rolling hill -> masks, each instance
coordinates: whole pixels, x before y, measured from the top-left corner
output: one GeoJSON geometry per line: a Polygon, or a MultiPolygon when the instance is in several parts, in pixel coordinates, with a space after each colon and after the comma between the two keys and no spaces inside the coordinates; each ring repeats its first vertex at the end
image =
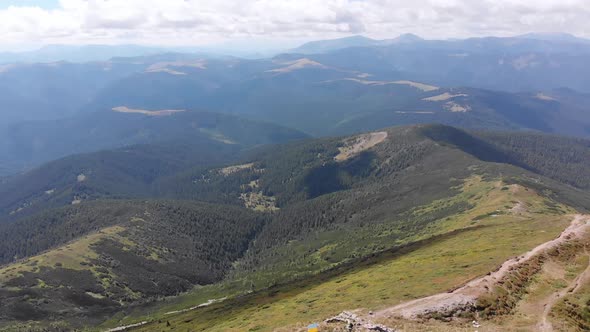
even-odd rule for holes
{"type": "Polygon", "coordinates": [[[264,218],[244,208],[208,205],[193,202],[167,201],[101,201],[57,210],[11,224],[2,225],[3,262],[18,260],[15,264],[3,267],[1,272],[3,304],[0,313],[3,320],[34,320],[41,319],[50,321],[71,320],[80,324],[79,319],[84,318],[84,326],[92,321],[99,322],[119,311],[126,305],[177,294],[190,289],[196,284],[204,285],[221,280],[233,261],[245,251],[251,238],[262,225],[264,218]]]}
{"type": "MultiPolygon", "coordinates": [[[[433,84],[436,80],[416,74],[391,75],[378,68],[361,68],[338,53],[315,55],[284,54],[271,59],[253,61],[239,60],[178,60],[162,58],[152,65],[153,70],[134,74],[105,87],[90,104],[97,109],[108,109],[122,105],[139,109],[204,109],[222,111],[258,120],[269,121],[300,130],[315,136],[343,135],[381,128],[386,126],[434,122],[469,128],[485,128],[503,130],[526,129],[568,135],[587,136],[589,125],[585,115],[588,96],[570,89],[536,90],[525,92],[506,92],[476,88],[477,84],[462,81],[433,84]]],[[[369,48],[358,48],[364,52],[369,52],[369,48]]],[[[391,64],[384,64],[382,68],[391,68],[391,64]]],[[[503,82],[515,79],[501,78],[503,82]]]]}
{"type": "Polygon", "coordinates": [[[349,37],[341,38],[337,39],[327,40],[314,41],[306,43],[294,49],[290,50],[290,53],[301,54],[312,54],[323,53],[351,47],[361,47],[378,45],[382,42],[373,39],[362,36],[353,36],[349,37]]]}
{"type": "Polygon", "coordinates": [[[0,147],[1,154],[0,163],[6,175],[29,169],[42,163],[69,155],[140,144],[160,143],[170,141],[181,141],[187,144],[196,144],[206,148],[207,143],[215,146],[221,144],[248,147],[262,144],[279,143],[306,137],[303,133],[273,124],[243,119],[232,115],[199,111],[171,110],[150,110],[131,108],[119,105],[119,107],[94,112],[60,120],[27,122],[12,126],[0,131],[1,142],[0,147]]]}
{"type": "MultiPolygon", "coordinates": [[[[197,109],[233,113],[290,127],[318,136],[352,133],[375,129],[367,125],[363,115],[385,121],[380,127],[425,122],[420,118],[452,125],[496,129],[536,129],[568,135],[588,135],[584,110],[588,102],[587,62],[590,51],[588,41],[570,36],[522,36],[507,38],[488,37],[459,40],[424,40],[412,35],[403,35],[395,39],[377,40],[357,37],[341,40],[314,42],[303,47],[305,54],[294,52],[261,59],[243,59],[232,57],[211,57],[201,54],[168,53],[124,58],[119,56],[108,61],[83,63],[7,64],[0,67],[0,84],[5,92],[0,99],[0,108],[5,116],[0,127],[0,132],[7,131],[6,126],[24,121],[61,120],[68,122],[70,117],[90,114],[120,106],[148,110],[179,109],[197,109]],[[421,89],[440,86],[439,96],[452,89],[469,95],[470,109],[480,113],[475,119],[457,114],[443,114],[437,118],[426,112],[445,110],[443,102],[421,100],[434,96],[421,89]],[[361,126],[353,128],[357,118],[361,126]],[[314,121],[301,121],[312,116],[314,121]]],[[[447,109],[461,110],[451,105],[447,109]]]]}
{"type": "Polygon", "coordinates": [[[441,88],[426,92],[384,110],[361,112],[349,115],[347,119],[340,121],[332,130],[336,133],[346,133],[379,129],[385,124],[392,125],[401,125],[421,123],[438,123],[475,129],[504,130],[528,130],[572,136],[588,137],[590,125],[585,114],[585,105],[589,96],[566,89],[560,89],[544,92],[522,93],[514,94],[502,92],[469,88],[441,88]]]}
{"type": "Polygon", "coordinates": [[[50,62],[52,63],[17,63],[0,65],[0,87],[4,93],[0,96],[0,106],[3,115],[0,128],[13,124],[26,121],[53,120],[72,116],[82,111],[94,97],[96,93],[110,84],[124,78],[134,72],[142,70],[142,66],[130,63],[116,63],[106,62],[84,63],[50,62]]]}
{"type": "MultiPolygon", "coordinates": [[[[49,317],[63,329],[100,322],[89,317],[106,317],[116,311],[120,314],[103,324],[108,327],[139,322],[150,316],[146,330],[160,329],[248,330],[297,329],[299,325],[359,307],[379,309],[407,299],[438,293],[461,283],[466,275],[474,277],[487,273],[500,263],[556,236],[570,222],[569,215],[590,208],[590,196],[586,193],[589,151],[586,140],[525,133],[469,132],[436,124],[393,128],[347,137],[299,141],[246,151],[237,159],[219,161],[220,165],[205,164],[179,168],[154,164],[153,170],[164,169],[153,181],[148,196],[141,187],[138,200],[123,200],[111,193],[1,224],[6,239],[1,246],[3,298],[33,317],[49,317]],[[446,268],[433,268],[432,253],[457,259],[446,268]],[[414,280],[392,273],[397,270],[409,277],[415,269],[434,271],[437,275],[421,274],[414,280]],[[161,302],[155,299],[188,291],[185,295],[161,302]],[[73,278],[80,280],[65,290],[58,286],[73,278]]],[[[161,155],[171,154],[170,149],[150,149],[144,154],[131,154],[123,165],[149,165],[161,155]]],[[[43,323],[28,323],[14,311],[0,313],[4,324],[31,328],[43,323]]],[[[138,180],[121,173],[115,174],[123,188],[138,180]]],[[[68,168],[61,167],[66,183],[79,181],[68,168]]],[[[22,196],[47,195],[34,186],[22,196]]],[[[101,186],[107,188],[109,177],[95,177],[101,186]]],[[[92,154],[71,157],[79,161],[98,157],[92,154]]],[[[92,180],[92,173],[80,183],[92,180]]],[[[52,169],[43,166],[37,172],[52,169]]]]}

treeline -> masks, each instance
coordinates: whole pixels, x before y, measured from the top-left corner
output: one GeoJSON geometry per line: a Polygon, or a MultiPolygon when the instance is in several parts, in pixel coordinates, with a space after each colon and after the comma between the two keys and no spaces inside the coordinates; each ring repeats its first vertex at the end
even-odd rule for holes
{"type": "MultiPolygon", "coordinates": [[[[244,257],[233,272],[235,278],[250,278],[267,286],[278,280],[302,274],[313,273],[348,260],[365,256],[391,247],[421,233],[428,233],[431,226],[442,219],[471,208],[465,201],[436,206],[420,214],[412,212],[415,207],[431,204],[435,200],[451,197],[459,192],[456,186],[473,172],[466,168],[477,163],[477,159],[466,157],[457,151],[442,149],[428,140],[417,137],[376,147],[370,173],[347,189],[337,191],[314,198],[292,203],[273,214],[271,220],[262,230],[244,257]],[[400,158],[386,163],[386,155],[400,158]],[[448,166],[440,169],[441,164],[448,166]]],[[[392,133],[392,138],[396,138],[396,133],[392,133]]]]}
{"type": "Polygon", "coordinates": [[[107,198],[158,197],[152,192],[153,184],[156,180],[195,166],[207,166],[225,163],[234,158],[241,150],[237,146],[207,141],[197,141],[188,143],[172,142],[150,145],[137,145],[125,148],[71,156],[48,163],[27,173],[10,178],[0,184],[0,219],[15,219],[34,214],[45,209],[67,205],[77,199],[85,200],[107,198]]]}
{"type": "Polygon", "coordinates": [[[564,183],[583,189],[590,189],[590,140],[535,133],[511,132],[512,133],[483,132],[475,134],[506,155],[516,164],[532,171],[564,183]]]}
{"type": "Polygon", "coordinates": [[[215,205],[196,202],[174,201],[154,201],[101,200],[47,211],[40,214],[14,222],[0,223],[0,263],[5,264],[20,258],[31,256],[78,238],[86,234],[114,225],[129,226],[129,236],[146,246],[168,247],[167,252],[208,261],[222,269],[244,251],[250,240],[262,225],[265,217],[244,208],[215,205]],[[138,218],[145,223],[132,223],[132,218],[138,218]]]}
{"type": "MultiPolygon", "coordinates": [[[[5,270],[2,286],[7,288],[1,295],[0,317],[7,320],[62,319],[80,316],[93,319],[105,319],[120,311],[125,304],[138,304],[187,291],[198,285],[210,284],[222,280],[236,260],[241,257],[266,221],[266,216],[243,208],[184,201],[96,201],[50,211],[15,222],[0,224],[0,263],[8,263],[49,250],[53,250],[71,240],[79,240],[89,233],[98,232],[90,247],[76,246],[73,263],[79,261],[80,265],[72,267],[71,259],[59,260],[30,259],[22,263],[31,268],[7,279],[5,270]],[[104,228],[113,225],[121,226],[116,236],[103,232],[104,228]],[[44,287],[34,287],[41,282],[44,287]]],[[[47,257],[60,258],[59,251],[47,257]]]]}
{"type": "Polygon", "coordinates": [[[121,201],[106,201],[104,202],[96,202],[86,205],[77,205],[53,210],[49,210],[35,216],[14,222],[0,223],[0,264],[6,264],[18,259],[31,256],[67,242],[94,231],[110,226],[126,222],[131,216],[143,212],[140,206],[121,201]]]}

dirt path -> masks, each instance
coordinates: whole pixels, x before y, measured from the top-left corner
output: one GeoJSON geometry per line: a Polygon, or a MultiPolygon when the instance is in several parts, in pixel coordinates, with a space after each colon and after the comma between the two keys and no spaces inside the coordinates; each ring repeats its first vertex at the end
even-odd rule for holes
{"type": "Polygon", "coordinates": [[[589,259],[589,263],[585,270],[580,274],[565,288],[558,292],[552,294],[545,300],[544,309],[540,318],[539,322],[537,326],[537,330],[541,332],[550,332],[554,331],[553,327],[548,317],[554,306],[557,302],[569,293],[574,293],[578,291],[583,285],[590,283],[590,255],[587,251],[586,254],[589,259]]]}
{"type": "Polygon", "coordinates": [[[145,321],[144,321],[139,323],[122,326],[107,330],[106,332],[119,332],[128,330],[133,328],[142,326],[147,324],[149,322],[145,321]]]}
{"type": "MultiPolygon", "coordinates": [[[[175,314],[182,313],[194,310],[198,308],[205,307],[218,302],[224,301],[227,298],[222,298],[218,299],[211,299],[206,302],[190,308],[174,311],[167,312],[163,315],[170,315],[175,314]]],[[[146,321],[143,321],[138,323],[129,325],[121,326],[106,330],[105,332],[120,332],[125,331],[148,324],[150,322],[146,321]]]]}
{"type": "Polygon", "coordinates": [[[525,254],[509,260],[503,263],[499,269],[485,276],[473,280],[461,287],[451,292],[438,294],[424,298],[411,301],[377,312],[375,316],[386,317],[400,317],[408,319],[415,319],[421,316],[437,313],[448,315],[464,308],[473,307],[476,303],[478,298],[487,293],[489,289],[493,289],[494,285],[508,274],[511,269],[535,256],[559,245],[573,238],[577,238],[590,229],[590,216],[586,215],[575,215],[570,225],[555,239],[541,244],[525,254]]]}
{"type": "Polygon", "coordinates": [[[183,313],[194,310],[204,307],[223,301],[228,298],[226,297],[223,298],[217,299],[211,299],[204,303],[188,308],[180,310],[173,311],[167,312],[163,315],[171,315],[181,313],[183,313]]]}

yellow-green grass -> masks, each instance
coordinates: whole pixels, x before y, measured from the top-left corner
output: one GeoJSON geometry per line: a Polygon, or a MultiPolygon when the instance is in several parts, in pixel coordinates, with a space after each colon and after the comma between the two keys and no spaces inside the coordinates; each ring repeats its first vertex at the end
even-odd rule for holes
{"type": "MultiPolygon", "coordinates": [[[[518,186],[512,186],[513,190],[509,192],[505,191],[500,181],[492,182],[483,181],[481,177],[475,176],[465,181],[461,188],[460,193],[450,198],[435,201],[426,206],[416,208],[412,213],[419,214],[425,214],[437,209],[452,205],[461,201],[467,201],[477,206],[477,208],[466,212],[462,215],[456,215],[449,219],[426,228],[421,232],[402,241],[391,243],[390,247],[404,244],[428,238],[435,234],[443,234],[472,224],[472,218],[484,213],[494,211],[503,204],[509,207],[513,206],[514,193],[521,195],[529,195],[526,190],[514,190],[518,186]]],[[[167,300],[147,308],[141,308],[129,316],[117,315],[102,325],[107,327],[127,325],[145,320],[145,316],[154,317],[169,316],[165,313],[186,309],[206,302],[211,299],[230,297],[249,292],[253,289],[260,289],[260,284],[264,284],[265,276],[260,276],[255,273],[242,278],[227,280],[217,284],[197,287],[191,292],[167,300]]],[[[340,234],[324,233],[319,235],[314,242],[320,244],[311,259],[316,261],[300,268],[304,270],[315,265],[325,264],[325,255],[330,251],[348,252],[347,248],[337,248],[343,244],[329,242],[340,234]],[[325,241],[328,245],[322,245],[325,241]]],[[[303,252],[308,250],[304,243],[297,241],[292,241],[281,250],[289,252],[303,252]]],[[[289,277],[289,273],[280,270],[276,272],[279,279],[289,277]]],[[[374,237],[387,237],[387,233],[373,234],[374,237]]],[[[353,243],[349,246],[353,247],[359,243],[353,243]]]]}
{"type": "MultiPolygon", "coordinates": [[[[284,280],[296,276],[300,278],[333,268],[344,262],[350,261],[350,257],[363,257],[380,251],[418,241],[466,227],[478,224],[482,220],[506,214],[513,214],[515,218],[523,218],[528,213],[538,214],[553,213],[552,207],[545,204],[545,200],[534,192],[517,185],[504,186],[501,181],[484,181],[480,176],[474,176],[463,183],[460,193],[452,197],[435,201],[428,205],[416,208],[411,212],[415,215],[436,214],[436,210],[440,211],[466,202],[475,207],[425,225],[415,233],[398,229],[396,220],[380,225],[373,224],[371,227],[328,231],[316,233],[311,239],[295,240],[274,249],[276,258],[271,268],[260,269],[256,272],[238,273],[233,277],[245,279],[257,289],[264,288],[272,285],[278,280],[284,280]],[[527,213],[514,213],[509,211],[520,202],[527,213]]],[[[556,207],[564,213],[574,211],[562,206],[556,207]]]]}
{"type": "Polygon", "coordinates": [[[189,330],[194,331],[266,331],[277,330],[292,331],[302,328],[311,322],[320,321],[343,310],[360,308],[374,310],[394,305],[409,300],[448,290],[495,269],[503,262],[557,236],[572,219],[563,213],[571,211],[564,206],[547,204],[544,198],[531,191],[519,186],[505,186],[500,182],[483,182],[479,177],[467,181],[463,194],[474,195],[468,199],[478,204],[475,208],[441,222],[430,234],[447,233],[409,246],[400,251],[387,251],[374,258],[358,262],[353,266],[338,273],[328,273],[283,286],[233,299],[183,314],[168,316],[155,316],[154,322],[139,329],[145,331],[189,330]],[[510,211],[516,202],[522,202],[527,210],[516,213],[510,211]]]}
{"type": "Polygon", "coordinates": [[[590,283],[587,283],[574,294],[567,295],[563,300],[556,304],[551,314],[551,319],[554,326],[559,328],[564,331],[588,331],[590,327],[590,283]]]}

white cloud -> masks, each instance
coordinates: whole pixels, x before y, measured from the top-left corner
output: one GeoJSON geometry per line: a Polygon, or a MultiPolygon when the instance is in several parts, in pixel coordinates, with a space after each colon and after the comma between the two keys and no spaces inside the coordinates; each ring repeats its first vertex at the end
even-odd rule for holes
{"type": "Polygon", "coordinates": [[[461,37],[488,35],[511,35],[534,31],[560,31],[590,37],[590,1],[583,0],[360,0],[60,0],[60,8],[51,10],[34,7],[10,7],[0,11],[0,43],[116,43],[123,42],[146,43],[193,44],[237,38],[256,37],[283,39],[295,38],[299,39],[328,38],[354,34],[363,34],[380,38],[393,37],[401,33],[412,32],[430,38],[461,37]]]}

